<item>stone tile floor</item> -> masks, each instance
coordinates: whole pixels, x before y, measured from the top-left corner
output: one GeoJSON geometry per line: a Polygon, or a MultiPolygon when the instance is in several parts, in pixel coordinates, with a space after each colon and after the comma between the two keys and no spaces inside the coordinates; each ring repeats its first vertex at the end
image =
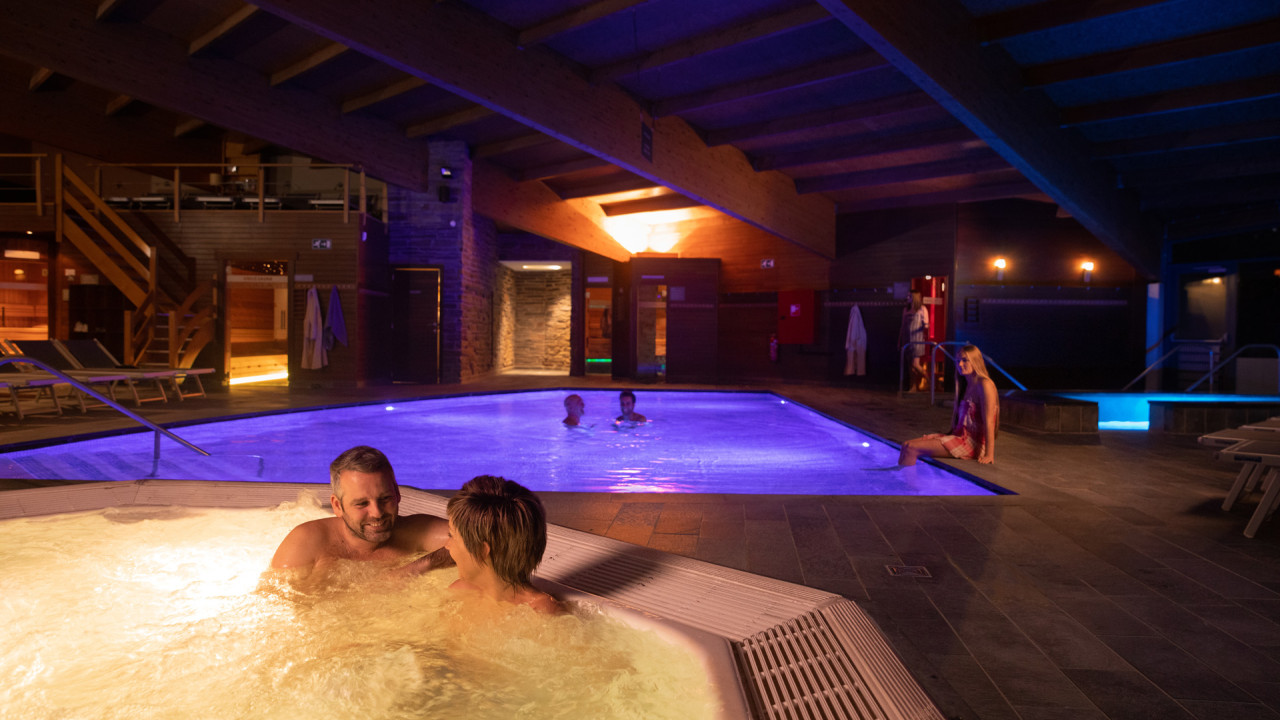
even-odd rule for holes
{"type": "MultiPolygon", "coordinates": [[[[1255,719],[1280,717],[1280,522],[1267,523],[1252,541],[1241,534],[1257,499],[1241,502],[1228,514],[1219,507],[1235,473],[1187,436],[1102,432],[1098,443],[1070,443],[1003,430],[999,439],[996,466],[961,463],[963,470],[1018,493],[1004,496],[945,498],[926,497],[544,494],[551,521],[585,531],[834,592],[858,601],[875,619],[903,660],[948,718],[1045,720],[1146,718],[1255,719]],[[891,577],[885,565],[920,565],[930,577],[891,577]]],[[[368,400],[544,387],[622,387],[605,378],[499,375],[461,386],[397,386],[347,391],[242,387],[204,399],[143,409],[141,415],[160,423],[261,411],[368,400]]],[[[950,410],[881,390],[813,385],[759,385],[892,441],[946,428],[950,410]]],[[[31,419],[19,425],[11,416],[0,418],[0,444],[10,445],[105,431],[128,424],[97,409],[82,417],[31,419]]],[[[0,480],[0,488],[29,486],[32,481],[0,480]]]]}

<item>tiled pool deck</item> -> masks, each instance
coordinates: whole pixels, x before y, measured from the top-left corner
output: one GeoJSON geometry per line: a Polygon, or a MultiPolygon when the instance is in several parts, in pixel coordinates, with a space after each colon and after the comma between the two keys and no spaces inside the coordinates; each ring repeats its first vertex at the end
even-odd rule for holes
{"type": "MultiPolygon", "coordinates": [[[[1019,495],[933,498],[800,496],[544,494],[552,523],[845,595],[865,608],[948,718],[1048,720],[1115,718],[1280,718],[1280,520],[1266,524],[1252,541],[1241,536],[1254,501],[1224,513],[1219,506],[1235,474],[1189,437],[1103,431],[1100,444],[1073,444],[1004,430],[998,442],[996,466],[963,465],[964,469],[1019,495]],[[931,578],[890,576],[885,565],[924,565],[931,578]]],[[[401,386],[343,391],[241,389],[178,405],[146,408],[141,414],[157,422],[335,403],[439,394],[549,387],[621,388],[607,379],[505,375],[459,386],[401,386]]],[[[894,442],[946,427],[950,412],[915,397],[900,400],[890,392],[812,385],[774,385],[743,388],[772,390],[894,442]]],[[[0,442],[7,444],[109,429],[124,424],[100,410],[81,417],[0,419],[0,442]]],[[[30,483],[0,480],[0,487],[27,487],[30,483]]]]}

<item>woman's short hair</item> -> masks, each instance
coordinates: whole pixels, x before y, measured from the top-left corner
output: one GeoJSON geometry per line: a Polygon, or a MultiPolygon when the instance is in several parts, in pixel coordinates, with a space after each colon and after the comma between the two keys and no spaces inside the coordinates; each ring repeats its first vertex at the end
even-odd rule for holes
{"type": "Polygon", "coordinates": [[[350,448],[339,455],[330,465],[330,473],[332,494],[340,499],[344,496],[341,491],[340,477],[343,472],[351,471],[367,473],[380,473],[385,471],[390,474],[394,483],[394,471],[388,458],[381,451],[369,446],[362,445],[350,448]]]}
{"type": "Polygon", "coordinates": [[[546,524],[543,506],[535,494],[518,483],[498,476],[477,476],[469,481],[447,503],[447,513],[468,553],[482,563],[486,563],[483,550],[484,543],[489,545],[487,563],[501,580],[509,586],[521,587],[530,585],[532,573],[542,559],[546,545],[546,524]]]}

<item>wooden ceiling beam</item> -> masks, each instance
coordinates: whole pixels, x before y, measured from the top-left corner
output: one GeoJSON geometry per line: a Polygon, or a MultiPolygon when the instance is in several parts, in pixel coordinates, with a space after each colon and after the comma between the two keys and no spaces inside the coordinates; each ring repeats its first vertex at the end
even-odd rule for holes
{"type": "Polygon", "coordinates": [[[280,70],[271,74],[269,83],[273,86],[277,86],[316,68],[346,52],[348,48],[340,43],[331,43],[320,49],[280,70]]]}
{"type": "Polygon", "coordinates": [[[988,151],[963,157],[939,161],[882,168],[806,178],[796,179],[797,191],[801,193],[824,192],[862,188],[996,171],[1010,168],[1008,163],[998,155],[988,151]]]}
{"type": "Polygon", "coordinates": [[[135,102],[134,98],[128,95],[121,94],[115,97],[107,103],[105,110],[105,116],[110,117],[116,115],[135,102]]]}
{"type": "Polygon", "coordinates": [[[85,99],[70,93],[30,93],[18,86],[0,82],[0,106],[6,109],[0,116],[0,134],[25,138],[106,162],[167,162],[184,163],[217,162],[221,161],[221,143],[218,139],[199,137],[173,138],[172,119],[156,120],[137,117],[110,119],[85,99]]]}
{"type": "Polygon", "coordinates": [[[1168,167],[1158,167],[1122,173],[1123,182],[1128,186],[1138,188],[1143,192],[1163,186],[1231,179],[1262,175],[1280,174],[1280,156],[1273,150],[1269,152],[1260,152],[1257,156],[1244,160],[1209,162],[1199,162],[1168,167]]]}
{"type": "Polygon", "coordinates": [[[774,74],[704,92],[692,93],[653,102],[652,112],[655,117],[665,117],[723,104],[741,101],[802,87],[823,83],[890,67],[880,56],[871,51],[857,55],[842,57],[789,71],[774,74]]]}
{"type": "Polygon", "coordinates": [[[198,118],[186,118],[178,122],[175,126],[173,132],[173,137],[178,138],[183,137],[192,133],[208,125],[208,123],[202,119],[198,118]]]}
{"type": "Polygon", "coordinates": [[[127,94],[149,104],[201,118],[214,125],[269,141],[328,162],[362,164],[370,175],[414,190],[426,188],[427,145],[409,140],[393,124],[356,115],[341,116],[332,101],[308,91],[270,87],[260,73],[212,54],[188,55],[186,44],[141,24],[76,21],[82,7],[79,0],[43,0],[38,3],[22,3],[0,14],[0,52],[28,64],[51,68],[64,75],[118,93],[127,94]]]}
{"type": "Polygon", "coordinates": [[[974,21],[963,6],[954,0],[938,0],[923,14],[910,3],[887,3],[876,0],[817,0],[859,36],[969,128],[1029,180],[1070,212],[1081,224],[1148,278],[1158,275],[1160,239],[1146,229],[1135,195],[1116,189],[1116,174],[1091,158],[1084,140],[1058,127],[1058,112],[1043,96],[1024,92],[1018,66],[998,47],[983,47],[974,21]]]}
{"type": "Polygon", "coordinates": [[[1188,132],[1181,132],[1102,143],[1093,146],[1092,153],[1094,157],[1112,159],[1122,157],[1231,145],[1280,139],[1280,124],[1273,121],[1260,122],[1226,126],[1188,132]]]}
{"type": "Polygon", "coordinates": [[[472,164],[473,191],[472,196],[473,209],[478,213],[500,223],[621,262],[629,261],[631,255],[603,229],[603,214],[598,205],[584,200],[564,200],[540,182],[517,182],[496,167],[484,161],[477,161],[472,164]]]}
{"type": "Polygon", "coordinates": [[[1023,178],[1008,181],[923,193],[913,193],[891,196],[876,197],[842,202],[839,207],[841,213],[853,213],[887,209],[916,207],[985,201],[1038,195],[1040,191],[1031,183],[1023,178]]]}
{"type": "Polygon", "coordinates": [[[428,84],[425,80],[411,76],[375,90],[350,99],[341,104],[341,112],[346,114],[398,96],[410,91],[424,86],[428,84]]]}
{"type": "Polygon", "coordinates": [[[104,21],[108,20],[124,5],[126,0],[101,0],[98,5],[95,16],[98,21],[104,21]]]}
{"type": "Polygon", "coordinates": [[[55,73],[51,69],[43,67],[39,67],[33,72],[28,84],[28,90],[33,92],[40,89],[54,77],[55,73]]]}
{"type": "Polygon", "coordinates": [[[753,158],[753,166],[760,170],[788,168],[890,153],[906,150],[944,146],[960,146],[985,145],[964,125],[917,133],[898,135],[888,135],[873,133],[851,139],[845,138],[819,146],[798,150],[765,154],[753,158]]]}
{"type": "Polygon", "coordinates": [[[1280,18],[1245,26],[1131,48],[1027,67],[1024,73],[1025,85],[1032,87],[1039,87],[1069,81],[1150,68],[1228,53],[1277,43],[1280,39],[1280,18]]]}
{"type": "Polygon", "coordinates": [[[601,179],[560,184],[556,183],[549,186],[563,200],[596,197],[624,192],[654,188],[656,184],[649,179],[630,174],[616,174],[601,179]]]}
{"type": "Polygon", "coordinates": [[[646,3],[651,0],[600,0],[589,5],[579,7],[552,19],[519,32],[516,41],[519,47],[524,48],[543,43],[557,36],[585,26],[609,16],[646,3]]]}
{"type": "Polygon", "coordinates": [[[1238,206],[1254,203],[1275,203],[1276,198],[1280,197],[1280,177],[1272,176],[1263,179],[1257,177],[1225,179],[1191,185],[1172,191],[1166,190],[1157,194],[1143,195],[1143,207],[1152,210],[1178,210],[1191,207],[1238,206]]]}
{"type": "Polygon", "coordinates": [[[1264,99],[1280,96],[1280,75],[1275,74],[1218,84],[1191,88],[1064,109],[1062,113],[1062,126],[1071,126],[1127,118],[1154,115],[1207,107],[1264,99]]]}
{"type": "Polygon", "coordinates": [[[590,156],[537,167],[524,170],[518,173],[518,180],[523,181],[540,180],[568,175],[584,171],[608,166],[609,163],[594,156],[590,156]]]}
{"type": "Polygon", "coordinates": [[[913,92],[859,103],[853,103],[836,108],[780,118],[773,120],[709,131],[705,133],[708,146],[715,146],[760,139],[807,131],[819,128],[862,121],[915,123],[951,117],[930,96],[922,92],[913,92]]]}
{"type": "Polygon", "coordinates": [[[676,117],[651,123],[652,143],[641,144],[643,109],[631,95],[611,84],[592,86],[575,65],[541,46],[519,49],[504,26],[462,3],[426,3],[415,0],[383,0],[373,5],[357,7],[345,0],[262,0],[258,6],[302,27],[435,84],[657,184],[664,185],[726,213],[831,258],[835,251],[835,205],[824,198],[798,196],[790,179],[777,173],[755,173],[742,153],[730,148],[708,148],[689,125],[676,117]]]}
{"type": "Polygon", "coordinates": [[[188,53],[194,55],[205,49],[243,23],[258,12],[259,8],[253,5],[246,5],[221,20],[208,30],[193,40],[188,47],[188,53]]]}
{"type": "Polygon", "coordinates": [[[630,214],[697,207],[702,207],[702,204],[678,194],[669,194],[653,197],[602,204],[601,207],[606,217],[612,217],[630,214]]]}
{"type": "Polygon", "coordinates": [[[660,50],[606,65],[591,72],[591,83],[596,84],[678,64],[698,56],[740,45],[765,39],[831,19],[830,13],[817,5],[806,5],[796,9],[698,36],[684,42],[669,46],[660,50]]]}
{"type": "Polygon", "coordinates": [[[489,108],[482,105],[475,105],[462,110],[413,124],[406,129],[406,137],[413,138],[432,135],[494,116],[495,112],[489,108]]]}
{"type": "Polygon", "coordinates": [[[1078,0],[1050,0],[987,15],[978,20],[979,33],[985,42],[991,42],[1130,11],[1164,3],[1171,0],[1093,0],[1089,3],[1078,0]]]}
{"type": "Polygon", "coordinates": [[[531,133],[506,140],[493,142],[475,146],[472,151],[472,157],[477,159],[493,157],[522,149],[544,145],[555,141],[551,138],[541,133],[531,133]]]}

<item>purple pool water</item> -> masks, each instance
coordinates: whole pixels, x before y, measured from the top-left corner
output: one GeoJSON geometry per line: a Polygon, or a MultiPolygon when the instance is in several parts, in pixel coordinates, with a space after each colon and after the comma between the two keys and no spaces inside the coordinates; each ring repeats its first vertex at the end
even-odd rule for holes
{"type": "Polygon", "coordinates": [[[857,495],[994,495],[993,490],[943,467],[927,464],[893,471],[899,448],[770,393],[640,391],[636,408],[652,422],[632,427],[614,425],[619,410],[616,391],[578,391],[587,404],[583,428],[562,426],[564,390],[431,399],[386,405],[352,406],[183,426],[174,432],[214,455],[207,459],[165,438],[160,463],[152,463],[154,434],[148,433],[76,442],[0,455],[0,470],[5,476],[45,479],[114,480],[145,478],[261,480],[281,482],[328,482],[328,463],[341,451],[358,443],[379,447],[392,459],[399,483],[424,489],[453,489],[477,474],[502,475],[542,491],[857,495]]]}

